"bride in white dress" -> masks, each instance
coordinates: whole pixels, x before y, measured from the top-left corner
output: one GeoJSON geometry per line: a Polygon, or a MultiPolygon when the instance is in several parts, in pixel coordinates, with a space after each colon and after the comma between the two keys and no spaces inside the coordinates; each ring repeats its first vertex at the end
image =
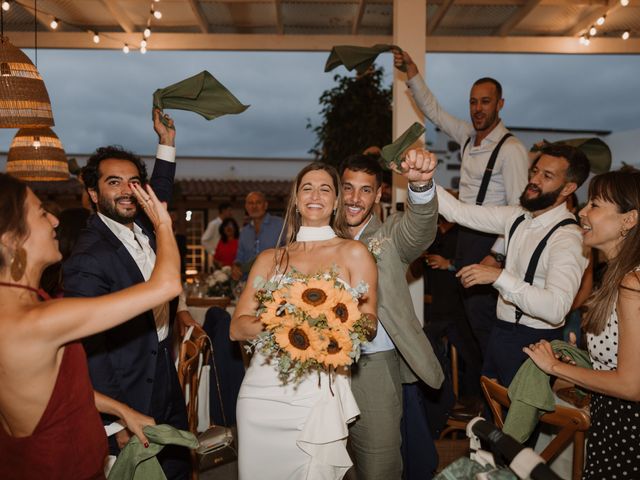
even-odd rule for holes
{"type": "MultiPolygon", "coordinates": [[[[347,368],[330,374],[311,372],[300,381],[284,385],[278,376],[278,370],[262,354],[255,354],[247,371],[238,397],[237,408],[240,480],[280,480],[293,479],[326,480],[341,479],[352,464],[346,449],[348,425],[360,413],[351,392],[347,368]]],[[[343,207],[339,176],[334,167],[316,161],[303,169],[296,178],[289,201],[285,222],[287,241],[285,247],[261,252],[250,271],[246,288],[241,295],[231,323],[230,335],[233,340],[252,340],[264,329],[256,313],[259,303],[255,300],[256,280],[278,278],[292,270],[311,275],[336,269],[342,282],[354,286],[364,281],[368,286],[368,293],[358,308],[376,325],[376,303],[377,269],[373,257],[363,244],[349,239],[343,207]]],[[[369,337],[376,336],[374,326],[369,337]]]]}

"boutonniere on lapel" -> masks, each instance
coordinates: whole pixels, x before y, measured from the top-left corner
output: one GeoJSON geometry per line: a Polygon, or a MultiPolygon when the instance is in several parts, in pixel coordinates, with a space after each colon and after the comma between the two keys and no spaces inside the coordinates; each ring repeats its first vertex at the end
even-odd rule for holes
{"type": "Polygon", "coordinates": [[[369,241],[368,246],[368,250],[371,252],[377,264],[381,257],[384,246],[389,240],[387,237],[383,238],[374,237],[369,241]]]}

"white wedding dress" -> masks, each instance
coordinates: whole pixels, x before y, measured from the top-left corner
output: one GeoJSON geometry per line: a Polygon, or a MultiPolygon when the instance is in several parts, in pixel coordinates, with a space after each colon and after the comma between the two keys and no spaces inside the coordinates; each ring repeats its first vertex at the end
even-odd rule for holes
{"type": "Polygon", "coordinates": [[[340,480],[352,465],[346,446],[348,434],[348,425],[360,413],[350,386],[349,374],[324,373],[310,372],[298,383],[282,384],[275,366],[263,354],[255,353],[246,373],[238,396],[237,411],[239,455],[239,480],[340,480]]]}

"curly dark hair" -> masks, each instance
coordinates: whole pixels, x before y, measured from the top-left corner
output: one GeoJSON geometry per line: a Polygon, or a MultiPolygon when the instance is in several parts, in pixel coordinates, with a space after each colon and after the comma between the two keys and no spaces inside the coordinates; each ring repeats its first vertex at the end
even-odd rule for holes
{"type": "MultiPolygon", "coordinates": [[[[100,176],[99,166],[102,161],[108,159],[113,159],[129,161],[135,165],[139,173],[140,181],[143,185],[147,183],[148,177],[146,166],[140,157],[118,145],[112,145],[98,148],[92,156],[88,160],[86,165],[81,172],[82,180],[87,191],[91,189],[98,191],[98,183],[100,176]]],[[[92,207],[96,210],[96,205],[92,202],[92,207]]]]}
{"type": "MultiPolygon", "coordinates": [[[[0,236],[6,233],[14,236],[19,240],[26,238],[29,232],[26,221],[25,205],[27,194],[27,188],[26,184],[11,176],[0,172],[0,211],[3,213],[0,216],[0,236]]],[[[5,268],[7,259],[0,253],[0,270],[5,268]]],[[[0,246],[0,252],[4,249],[0,246]]]]}

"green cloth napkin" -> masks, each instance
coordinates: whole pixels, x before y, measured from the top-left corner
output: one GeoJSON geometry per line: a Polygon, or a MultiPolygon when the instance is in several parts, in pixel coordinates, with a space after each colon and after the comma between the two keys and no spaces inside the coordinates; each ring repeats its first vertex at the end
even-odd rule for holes
{"type": "MultiPolygon", "coordinates": [[[[333,47],[327,60],[325,66],[325,72],[328,72],[343,64],[350,72],[355,69],[360,76],[367,71],[373,64],[379,54],[385,52],[389,51],[394,48],[400,50],[397,46],[389,44],[377,44],[371,47],[364,47],[349,45],[339,45],[333,47]]],[[[400,68],[401,71],[406,71],[406,66],[400,68]]]]}
{"type": "MultiPolygon", "coordinates": [[[[525,442],[534,430],[538,422],[539,417],[543,414],[555,410],[555,398],[549,380],[550,376],[540,369],[531,359],[527,359],[519,369],[507,390],[511,402],[502,432],[510,435],[520,442],[525,442]]],[[[582,350],[564,341],[555,340],[550,343],[554,351],[571,358],[579,367],[592,368],[591,361],[587,351],[582,350]]]]}
{"type": "Polygon", "coordinates": [[[553,144],[566,144],[580,149],[586,156],[590,164],[590,169],[592,173],[599,174],[604,173],[609,171],[612,163],[612,154],[610,149],[606,143],[599,138],[594,137],[592,138],[578,138],[561,140],[554,142],[550,142],[543,140],[544,145],[541,147],[533,146],[530,151],[538,151],[546,145],[553,144]]]}
{"type": "Polygon", "coordinates": [[[167,480],[156,457],[166,445],[176,445],[194,449],[198,447],[199,443],[195,436],[190,432],[177,429],[169,425],[146,426],[143,430],[149,441],[149,446],[145,449],[136,436],[132,437],[128,443],[121,451],[108,476],[108,480],[167,480]]]}
{"type": "Polygon", "coordinates": [[[194,76],[164,88],[156,90],[153,95],[153,107],[161,110],[168,109],[175,109],[191,111],[199,114],[209,121],[225,114],[238,114],[246,110],[250,106],[241,104],[236,97],[206,70],[194,76]]]}
{"type": "Polygon", "coordinates": [[[402,159],[402,154],[414,143],[421,138],[425,131],[425,127],[416,121],[412,126],[407,129],[401,136],[392,143],[387,145],[382,148],[381,155],[387,167],[390,168],[391,164],[395,164],[399,170],[402,159]]]}

